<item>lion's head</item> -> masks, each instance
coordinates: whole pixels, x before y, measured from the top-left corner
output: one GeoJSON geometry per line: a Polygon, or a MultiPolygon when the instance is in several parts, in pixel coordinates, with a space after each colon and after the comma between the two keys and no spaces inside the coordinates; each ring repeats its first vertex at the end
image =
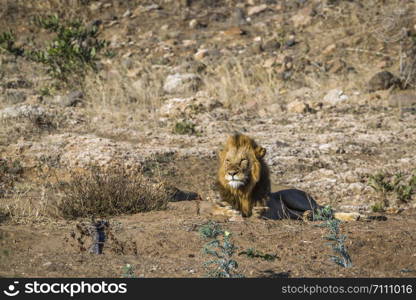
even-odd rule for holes
{"type": "Polygon", "coordinates": [[[224,147],[219,153],[219,160],[218,183],[223,200],[228,202],[236,209],[241,211],[244,216],[250,216],[254,205],[256,204],[263,205],[266,198],[270,192],[270,181],[268,168],[263,159],[266,152],[265,148],[257,145],[255,141],[247,136],[237,133],[228,138],[224,147]]]}

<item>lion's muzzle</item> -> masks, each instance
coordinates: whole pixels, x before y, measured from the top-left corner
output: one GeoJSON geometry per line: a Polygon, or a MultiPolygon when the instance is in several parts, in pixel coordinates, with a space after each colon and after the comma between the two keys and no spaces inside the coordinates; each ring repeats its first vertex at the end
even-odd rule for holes
{"type": "Polygon", "coordinates": [[[226,175],[225,174],[225,178],[228,182],[228,185],[233,188],[236,189],[240,188],[246,184],[246,176],[237,171],[228,171],[226,175]]]}

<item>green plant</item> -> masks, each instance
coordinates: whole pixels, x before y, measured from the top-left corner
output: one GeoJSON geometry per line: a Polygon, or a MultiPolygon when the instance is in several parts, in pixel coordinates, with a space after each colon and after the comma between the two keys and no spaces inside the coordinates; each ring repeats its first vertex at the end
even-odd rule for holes
{"type": "Polygon", "coordinates": [[[121,276],[124,278],[137,278],[136,273],[135,275],[135,270],[134,266],[133,266],[129,264],[125,264],[127,265],[123,266],[123,272],[121,276]]]}
{"type": "Polygon", "coordinates": [[[173,129],[173,133],[178,134],[184,135],[186,134],[190,135],[195,134],[197,133],[195,128],[195,124],[189,121],[185,121],[187,120],[183,121],[180,121],[176,123],[173,129]]]}
{"type": "Polygon", "coordinates": [[[332,247],[332,248],[336,255],[331,255],[330,257],[332,261],[339,265],[343,267],[352,267],[352,261],[350,256],[345,245],[345,241],[347,237],[344,235],[340,234],[340,227],[341,221],[334,218],[333,211],[330,206],[325,206],[324,208],[318,209],[314,218],[316,220],[324,221],[324,223],[318,226],[329,228],[329,234],[325,238],[333,243],[329,243],[332,247]]]}
{"type": "MultiPolygon", "coordinates": [[[[386,199],[388,196],[393,195],[401,202],[408,202],[416,191],[416,174],[409,175],[406,181],[406,176],[401,172],[392,175],[387,173],[378,173],[374,175],[370,175],[368,179],[368,184],[376,191],[380,193],[385,197],[384,206],[387,206],[388,203],[386,199]]],[[[381,207],[376,207],[377,209],[381,207]]]]}
{"type": "Polygon", "coordinates": [[[339,228],[341,221],[336,219],[331,219],[326,221],[326,226],[329,228],[330,232],[326,239],[333,242],[331,245],[334,252],[340,256],[334,255],[331,256],[331,260],[337,264],[343,267],[352,267],[352,261],[350,256],[347,251],[345,244],[346,236],[341,234],[339,228]]]}
{"type": "Polygon", "coordinates": [[[214,222],[210,222],[200,227],[199,232],[204,239],[213,239],[204,245],[203,252],[214,257],[214,259],[204,262],[204,266],[206,269],[209,277],[222,278],[240,278],[244,276],[235,272],[238,267],[238,262],[232,258],[237,248],[232,241],[230,232],[222,230],[219,224],[214,222]]]}
{"type": "Polygon", "coordinates": [[[321,221],[328,220],[333,218],[333,210],[331,206],[329,205],[327,205],[322,208],[315,211],[313,216],[313,220],[317,221],[321,221]]]}
{"type": "Polygon", "coordinates": [[[274,261],[277,257],[277,255],[275,254],[263,254],[263,253],[258,251],[253,248],[248,248],[248,249],[239,253],[238,255],[246,255],[250,258],[260,258],[267,261],[274,261]]]}
{"type": "Polygon", "coordinates": [[[15,37],[13,33],[14,32],[8,31],[10,32],[3,32],[0,36],[0,49],[2,49],[16,56],[18,56],[23,55],[24,51],[23,48],[15,46],[15,37]]]}
{"type": "Polygon", "coordinates": [[[66,80],[73,74],[84,75],[88,66],[95,70],[96,68],[95,62],[97,58],[97,54],[108,45],[107,41],[98,39],[99,32],[97,26],[92,26],[88,27],[83,25],[79,20],[73,20],[65,21],[60,19],[55,15],[43,17],[34,17],[34,24],[57,35],[52,41],[49,46],[42,50],[32,50],[26,56],[35,61],[45,64],[48,68],[48,72],[55,78],[62,80],[66,80]]]}
{"type": "Polygon", "coordinates": [[[15,55],[21,55],[30,60],[41,63],[47,66],[47,71],[52,77],[65,83],[70,79],[80,81],[86,73],[88,69],[96,70],[96,62],[98,54],[107,47],[108,43],[107,41],[99,39],[99,31],[97,26],[85,26],[80,20],[62,20],[56,15],[44,16],[38,16],[34,18],[34,24],[55,34],[55,36],[49,45],[43,49],[36,49],[26,50],[20,47],[15,47],[15,37],[13,32],[3,32],[0,36],[0,48],[15,55]]]}
{"type": "Polygon", "coordinates": [[[383,212],[385,210],[385,206],[384,203],[380,202],[379,202],[375,203],[375,204],[371,206],[371,210],[374,212],[383,212]]]}
{"type": "Polygon", "coordinates": [[[199,231],[200,236],[205,239],[209,239],[211,238],[215,239],[218,235],[222,235],[224,232],[219,224],[214,221],[209,221],[208,223],[201,226],[198,231],[199,231]]]}

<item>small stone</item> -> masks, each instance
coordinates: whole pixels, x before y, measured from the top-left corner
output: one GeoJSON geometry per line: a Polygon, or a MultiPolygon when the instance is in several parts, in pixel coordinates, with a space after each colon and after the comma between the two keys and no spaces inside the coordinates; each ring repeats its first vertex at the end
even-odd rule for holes
{"type": "Polygon", "coordinates": [[[45,109],[43,107],[36,105],[32,105],[26,104],[28,105],[23,105],[17,106],[19,105],[3,108],[5,109],[0,110],[0,118],[6,119],[9,118],[30,117],[39,117],[45,115],[46,113],[45,109]]]}
{"type": "Polygon", "coordinates": [[[292,17],[291,19],[295,28],[298,28],[307,26],[311,23],[312,19],[311,15],[312,11],[310,7],[306,7],[303,9],[301,9],[298,13],[293,16],[292,17]]]}
{"type": "Polygon", "coordinates": [[[275,39],[268,39],[263,45],[263,49],[270,52],[278,50],[281,46],[280,42],[279,42],[275,39]]]}
{"type": "Polygon", "coordinates": [[[184,92],[188,90],[194,90],[194,91],[199,89],[202,83],[200,77],[195,74],[189,73],[184,74],[180,74],[176,73],[178,74],[170,75],[167,77],[163,86],[164,91],[168,93],[179,93],[184,92]]]}
{"type": "Polygon", "coordinates": [[[394,75],[390,72],[386,71],[383,71],[376,74],[369,80],[368,87],[369,92],[372,92],[380,90],[384,90],[388,89],[393,86],[401,84],[400,83],[400,79],[394,75]]]}
{"type": "Polygon", "coordinates": [[[245,18],[245,14],[243,9],[239,7],[237,7],[234,11],[233,15],[232,16],[232,24],[235,26],[239,26],[247,24],[247,22],[245,18]]]}
{"type": "Polygon", "coordinates": [[[43,267],[48,267],[52,265],[52,262],[48,261],[49,262],[45,262],[43,265],[43,267]]]}
{"type": "Polygon", "coordinates": [[[248,8],[247,13],[248,16],[252,16],[260,13],[263,12],[268,9],[268,6],[266,4],[262,4],[262,5],[255,6],[248,8]]]}
{"type": "Polygon", "coordinates": [[[126,9],[126,12],[122,15],[124,19],[125,18],[132,16],[133,13],[132,12],[129,8],[127,11],[126,9]]]}
{"type": "Polygon", "coordinates": [[[285,42],[285,46],[288,48],[294,46],[296,44],[296,40],[294,39],[290,39],[285,42]]]}
{"type": "Polygon", "coordinates": [[[64,96],[57,96],[55,97],[55,101],[59,103],[61,106],[66,107],[70,107],[75,106],[79,103],[83,101],[82,100],[84,96],[82,92],[80,91],[73,91],[64,96]]]}
{"type": "Polygon", "coordinates": [[[5,101],[8,103],[12,104],[16,104],[20,103],[25,102],[27,98],[27,94],[25,92],[17,90],[7,90],[5,94],[5,101]]]}
{"type": "Polygon", "coordinates": [[[144,7],[144,10],[147,12],[154,10],[158,10],[161,9],[161,6],[157,4],[150,4],[152,5],[148,5],[144,7]]]}
{"type": "Polygon", "coordinates": [[[309,105],[299,100],[294,100],[296,101],[291,102],[288,104],[287,105],[287,109],[289,112],[296,113],[305,113],[310,111],[310,109],[309,105]]]}
{"type": "Polygon", "coordinates": [[[401,92],[390,95],[388,102],[389,106],[396,107],[407,107],[416,106],[416,94],[415,92],[411,92],[405,91],[407,92],[401,92]]]}
{"type": "Polygon", "coordinates": [[[254,54],[258,54],[264,51],[263,50],[261,43],[254,43],[250,48],[251,53],[254,54]]]}
{"type": "Polygon", "coordinates": [[[200,49],[197,51],[198,52],[194,54],[194,58],[197,60],[201,60],[207,56],[209,55],[209,50],[207,49],[200,49]]]}
{"type": "Polygon", "coordinates": [[[192,19],[189,23],[189,27],[192,29],[194,29],[198,27],[199,27],[200,24],[199,23],[196,19],[192,19]]]}
{"type": "Polygon", "coordinates": [[[235,36],[244,35],[245,33],[245,31],[238,27],[232,27],[222,33],[227,36],[235,36]]]}
{"type": "Polygon", "coordinates": [[[336,48],[336,44],[331,44],[325,48],[322,52],[322,54],[328,55],[329,54],[333,52],[336,48]]]}
{"type": "Polygon", "coordinates": [[[335,105],[339,103],[343,102],[348,99],[348,96],[344,94],[342,90],[338,89],[332,89],[327,93],[323,99],[324,104],[335,105]]]}
{"type": "Polygon", "coordinates": [[[365,188],[364,184],[363,184],[359,182],[355,182],[357,183],[353,183],[348,186],[348,189],[352,191],[353,193],[357,194],[361,193],[364,189],[365,188]]]}

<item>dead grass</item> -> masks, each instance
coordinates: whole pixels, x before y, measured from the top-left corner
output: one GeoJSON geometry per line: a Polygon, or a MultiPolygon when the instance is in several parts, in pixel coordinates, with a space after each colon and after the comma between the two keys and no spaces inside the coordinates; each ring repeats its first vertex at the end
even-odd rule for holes
{"type": "Polygon", "coordinates": [[[272,70],[265,68],[258,64],[252,65],[244,65],[241,61],[231,60],[207,71],[210,74],[203,79],[208,93],[212,96],[216,98],[227,107],[237,107],[252,100],[261,100],[262,103],[270,103],[275,102],[279,95],[278,87],[276,83],[279,82],[278,74],[272,70]]]}
{"type": "Polygon", "coordinates": [[[85,89],[86,109],[91,118],[98,116],[118,125],[130,127],[137,122],[144,120],[158,120],[158,110],[163,102],[163,92],[162,88],[166,73],[163,69],[155,68],[149,65],[141,65],[136,68],[130,70],[120,65],[118,68],[112,68],[107,71],[103,71],[99,74],[91,74],[86,77],[84,91],[85,89]]]}
{"type": "Polygon", "coordinates": [[[25,116],[13,118],[1,119],[0,122],[0,146],[5,145],[6,146],[13,142],[16,142],[19,138],[23,138],[31,140],[40,136],[43,134],[49,134],[57,130],[60,125],[59,116],[46,115],[38,116],[32,115],[27,117],[25,116]]]}
{"type": "Polygon", "coordinates": [[[132,214],[142,212],[147,212],[153,210],[161,210],[166,209],[169,198],[169,192],[161,182],[153,183],[140,174],[129,175],[122,168],[104,172],[94,167],[91,171],[86,174],[74,174],[69,182],[61,183],[63,195],[62,199],[57,204],[57,210],[62,217],[69,219],[73,219],[81,217],[104,217],[123,214],[132,214]]]}

